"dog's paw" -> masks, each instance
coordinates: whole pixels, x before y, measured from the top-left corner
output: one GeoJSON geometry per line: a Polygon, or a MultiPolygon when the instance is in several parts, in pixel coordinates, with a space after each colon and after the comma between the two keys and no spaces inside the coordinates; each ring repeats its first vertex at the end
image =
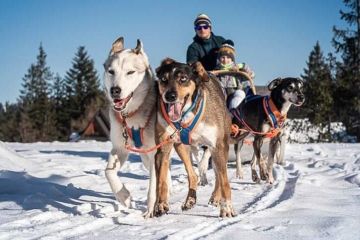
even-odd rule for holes
{"type": "Polygon", "coordinates": [[[259,179],[258,175],[256,171],[252,171],[252,178],[253,182],[258,183],[260,183],[260,177],[259,179]]]}
{"type": "Polygon", "coordinates": [[[274,183],[274,179],[273,176],[269,176],[269,179],[268,177],[267,181],[269,184],[273,184],[274,183]]]}
{"type": "Polygon", "coordinates": [[[203,186],[208,185],[208,181],[206,175],[202,175],[200,178],[199,185],[203,186]]]}
{"type": "Polygon", "coordinates": [[[269,179],[269,175],[267,169],[265,168],[260,167],[260,176],[261,180],[267,181],[269,179]]]}
{"type": "Polygon", "coordinates": [[[241,179],[245,178],[244,177],[243,171],[238,169],[236,171],[236,178],[241,179]]]}
{"type": "Polygon", "coordinates": [[[217,207],[220,205],[220,199],[216,199],[216,198],[212,196],[209,200],[208,203],[210,205],[217,207]]]}
{"type": "Polygon", "coordinates": [[[147,211],[142,214],[142,216],[145,218],[143,219],[153,218],[154,216],[154,210],[147,210],[147,211]]]}
{"type": "Polygon", "coordinates": [[[232,206],[231,202],[228,202],[228,201],[224,203],[221,203],[220,212],[220,217],[224,218],[225,217],[235,217],[236,215],[236,214],[232,206]]]}
{"type": "Polygon", "coordinates": [[[166,202],[160,202],[162,203],[158,203],[155,205],[154,214],[157,217],[159,217],[165,214],[169,211],[169,204],[166,202]]]}
{"type": "Polygon", "coordinates": [[[115,194],[115,198],[118,199],[116,200],[126,207],[130,208],[131,204],[131,197],[130,193],[125,187],[125,185],[122,189],[115,194]]]}
{"type": "Polygon", "coordinates": [[[193,207],[196,203],[196,196],[195,198],[193,197],[187,197],[186,201],[185,202],[182,206],[183,207],[181,207],[183,211],[189,210],[189,209],[193,208],[193,207]]]}

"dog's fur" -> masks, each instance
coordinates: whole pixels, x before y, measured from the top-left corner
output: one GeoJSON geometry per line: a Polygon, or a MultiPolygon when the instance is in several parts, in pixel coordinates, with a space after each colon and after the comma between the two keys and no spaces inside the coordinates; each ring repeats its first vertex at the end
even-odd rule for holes
{"type": "MultiPolygon", "coordinates": [[[[145,127],[143,135],[143,150],[155,146],[155,138],[154,134],[155,130],[156,109],[157,93],[155,80],[149,64],[148,58],[143,49],[142,44],[139,39],[135,49],[124,49],[122,36],[114,42],[109,55],[104,65],[105,70],[104,77],[104,82],[106,93],[110,106],[110,121],[111,127],[110,138],[113,146],[109,156],[108,163],[105,171],[107,179],[116,198],[119,202],[128,207],[130,206],[131,201],[129,192],[121,181],[117,174],[120,169],[128,157],[129,151],[125,148],[124,125],[119,121],[119,117],[126,120],[126,126],[136,128],[145,127]]],[[[153,211],[156,198],[156,177],[154,161],[155,151],[145,154],[140,154],[143,163],[150,173],[149,188],[147,196],[147,210],[144,214],[145,218],[153,216],[153,211]]],[[[134,144],[130,138],[129,143],[134,144]]]]}
{"type": "MultiPolygon", "coordinates": [[[[299,78],[283,78],[285,79],[277,78],[269,83],[268,88],[271,92],[270,95],[281,115],[286,115],[291,106],[291,105],[300,106],[304,103],[305,99],[302,89],[303,83],[299,78]]],[[[270,139],[269,148],[268,159],[266,162],[261,153],[261,148],[265,136],[261,134],[256,134],[253,142],[254,154],[251,162],[252,176],[253,182],[259,182],[261,177],[262,180],[267,180],[271,185],[274,181],[273,174],[272,172],[275,154],[279,151],[280,142],[283,141],[282,137],[284,129],[280,129],[280,132],[274,137],[270,139]],[[258,163],[260,171],[260,178],[259,178],[255,168],[258,163]]],[[[270,131],[271,127],[270,123],[264,110],[261,102],[262,98],[248,102],[243,101],[238,108],[242,109],[244,121],[250,126],[253,131],[262,133],[266,133],[270,131]]],[[[243,170],[242,170],[240,153],[243,145],[244,138],[250,134],[250,132],[244,132],[235,138],[231,138],[230,143],[237,144],[236,153],[236,176],[239,178],[243,178],[243,170]]],[[[209,152],[205,151],[199,165],[199,170],[201,179],[200,184],[206,184],[207,180],[205,175],[208,165],[209,152]]],[[[245,128],[241,122],[234,118],[234,122],[242,129],[245,128]]]]}
{"type": "MultiPolygon", "coordinates": [[[[231,198],[231,191],[227,175],[227,166],[229,143],[231,120],[230,116],[226,109],[225,100],[219,82],[213,78],[209,78],[201,64],[197,63],[192,66],[177,62],[171,59],[165,59],[155,71],[159,80],[159,95],[160,101],[163,101],[168,107],[173,109],[171,116],[173,122],[181,118],[182,122],[186,122],[193,118],[195,109],[182,118],[181,115],[191,106],[197,92],[201,98],[206,98],[204,109],[205,109],[197,128],[191,133],[191,146],[205,145],[212,154],[216,178],[215,188],[210,199],[210,203],[216,205],[221,203],[220,216],[225,217],[230,217],[235,215],[232,205],[231,198]]],[[[174,146],[179,155],[183,160],[188,174],[189,184],[189,190],[187,198],[183,206],[183,210],[189,209],[195,204],[196,200],[197,177],[193,169],[190,157],[190,146],[181,143],[178,138],[174,141],[161,147],[157,152],[155,161],[157,176],[157,201],[155,207],[155,215],[161,215],[165,213],[169,210],[167,194],[167,188],[166,177],[169,165],[169,159],[171,150],[174,146]]],[[[156,135],[156,139],[164,140],[174,133],[174,129],[167,123],[159,110],[157,114],[156,135]]]]}
{"type": "MultiPolygon", "coordinates": [[[[303,88],[303,82],[298,78],[293,78],[290,77],[286,78],[277,78],[269,83],[268,88],[270,91],[270,96],[276,107],[278,109],[282,116],[286,116],[287,113],[292,105],[300,106],[304,103],[305,99],[302,88],[303,88]]],[[[254,151],[254,156],[251,163],[252,175],[253,181],[258,182],[259,180],[255,167],[257,161],[260,169],[260,176],[262,180],[265,180],[271,184],[274,182],[273,171],[273,166],[275,154],[278,150],[281,137],[281,131],[275,136],[270,139],[267,165],[261,154],[261,148],[265,135],[255,134],[253,145],[254,151]]],[[[253,130],[257,132],[266,133],[270,131],[271,125],[261,103],[262,98],[247,102],[245,101],[241,103],[239,107],[243,112],[243,119],[251,128],[253,130]]],[[[239,122],[234,118],[235,122],[240,128],[244,128],[243,124],[239,122]]],[[[240,134],[239,140],[244,139],[249,133],[240,134]]],[[[241,170],[241,159],[237,157],[237,165],[241,170]]],[[[239,155],[242,144],[242,140],[239,144],[238,153],[239,155]]]]}

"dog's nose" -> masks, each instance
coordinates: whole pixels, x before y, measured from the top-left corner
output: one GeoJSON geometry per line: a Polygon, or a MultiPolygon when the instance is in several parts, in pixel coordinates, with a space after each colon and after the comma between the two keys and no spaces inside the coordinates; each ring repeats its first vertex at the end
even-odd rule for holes
{"type": "Polygon", "coordinates": [[[111,87],[110,89],[110,93],[112,98],[120,98],[121,88],[116,86],[117,87],[111,87]]]}
{"type": "Polygon", "coordinates": [[[176,101],[177,97],[177,95],[176,91],[168,91],[165,95],[165,99],[170,102],[172,102],[176,101]]]}
{"type": "Polygon", "coordinates": [[[305,96],[302,94],[303,95],[299,95],[298,97],[300,101],[304,101],[305,100],[305,96]]]}

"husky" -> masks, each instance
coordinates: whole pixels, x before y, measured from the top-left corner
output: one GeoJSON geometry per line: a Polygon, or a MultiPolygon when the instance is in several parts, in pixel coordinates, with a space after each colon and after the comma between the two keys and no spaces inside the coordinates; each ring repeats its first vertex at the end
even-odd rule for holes
{"type": "MultiPolygon", "coordinates": [[[[284,125],[287,113],[292,105],[296,106],[300,106],[304,103],[305,99],[303,92],[303,83],[301,79],[288,77],[289,78],[279,78],[275,79],[268,84],[268,88],[270,92],[270,96],[266,96],[254,95],[248,88],[246,98],[237,108],[231,111],[233,115],[233,124],[237,129],[230,139],[230,143],[237,144],[236,153],[236,176],[243,179],[243,173],[240,154],[245,138],[250,134],[254,135],[253,147],[254,153],[251,163],[252,180],[257,183],[261,180],[265,180],[272,185],[274,181],[273,172],[273,165],[275,156],[280,154],[285,155],[280,151],[284,151],[284,143],[286,136],[284,125]],[[269,148],[269,152],[267,160],[261,155],[261,148],[265,138],[270,138],[269,148]],[[259,164],[260,174],[260,179],[256,171],[256,164],[259,164]]],[[[199,164],[199,171],[201,179],[201,183],[207,184],[206,171],[208,167],[208,160],[210,156],[209,152],[205,150],[204,154],[199,164]]]]}
{"type": "Polygon", "coordinates": [[[160,216],[168,212],[169,208],[166,179],[169,163],[170,154],[173,147],[175,148],[184,162],[185,167],[188,174],[189,186],[189,190],[187,198],[182,207],[183,211],[192,208],[196,202],[197,177],[193,169],[190,157],[190,146],[206,146],[211,153],[213,160],[216,179],[215,188],[209,201],[209,203],[216,206],[220,205],[220,217],[230,217],[235,216],[231,200],[231,191],[227,174],[227,166],[231,122],[231,118],[226,109],[224,96],[219,82],[213,78],[209,77],[199,61],[191,66],[178,62],[167,57],[156,70],[158,81],[159,96],[156,129],[156,139],[163,141],[169,137],[174,140],[158,149],[155,162],[157,175],[157,200],[155,206],[155,215],[160,216]]]}
{"type": "MultiPolygon", "coordinates": [[[[239,141],[238,153],[239,155],[243,141],[243,139],[250,133],[254,135],[253,150],[254,148],[254,156],[251,162],[252,179],[255,183],[260,181],[255,168],[257,162],[260,169],[260,174],[261,180],[265,180],[272,185],[274,181],[273,172],[273,165],[275,156],[279,149],[281,140],[284,133],[284,127],[287,114],[291,106],[300,106],[304,103],[305,99],[303,91],[303,81],[298,78],[286,77],[288,78],[277,78],[273,80],[267,85],[270,92],[270,96],[264,96],[248,94],[245,100],[232,112],[234,117],[233,120],[235,126],[242,130],[232,141],[239,141]],[[265,138],[270,138],[269,149],[267,163],[263,158],[261,152],[261,147],[265,138]]],[[[241,165],[241,159],[237,156],[237,170],[242,172],[241,165]]]]}
{"type": "Polygon", "coordinates": [[[155,85],[154,75],[151,69],[148,58],[143,49],[141,41],[137,39],[137,46],[133,49],[124,49],[124,40],[121,36],[113,44],[108,57],[104,64],[105,71],[103,76],[107,99],[110,105],[110,113],[109,111],[111,129],[110,132],[110,139],[112,143],[112,149],[109,155],[107,167],[105,168],[106,177],[117,200],[126,207],[130,207],[131,201],[131,196],[129,191],[121,181],[117,174],[129,156],[129,149],[138,149],[143,163],[146,168],[150,173],[149,187],[147,195],[147,211],[142,215],[146,218],[153,217],[154,206],[156,199],[156,177],[154,161],[155,150],[150,152],[144,150],[155,146],[155,125],[157,93],[155,85]]]}

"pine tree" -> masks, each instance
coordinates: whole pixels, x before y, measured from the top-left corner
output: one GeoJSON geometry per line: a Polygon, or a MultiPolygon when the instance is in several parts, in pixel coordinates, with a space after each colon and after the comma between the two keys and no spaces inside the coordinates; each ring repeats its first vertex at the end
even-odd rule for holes
{"type": "Polygon", "coordinates": [[[40,45],[36,64],[32,64],[23,78],[23,88],[20,92],[21,113],[20,116],[20,128],[22,140],[28,142],[41,140],[44,141],[52,140],[56,134],[55,121],[53,109],[49,98],[49,85],[53,78],[53,75],[46,63],[46,54],[41,44],[40,45]]]}
{"type": "MultiPolygon", "coordinates": [[[[327,125],[330,131],[330,124],[333,114],[333,106],[332,87],[333,83],[330,66],[326,62],[322,52],[320,46],[319,42],[317,42],[310,54],[309,59],[307,63],[307,69],[304,69],[304,74],[302,77],[305,83],[304,86],[304,93],[306,97],[305,103],[303,107],[304,111],[306,111],[310,121],[315,124],[321,126],[327,125]]],[[[327,136],[321,136],[327,139],[331,137],[329,131],[327,136]]]]}
{"type": "MultiPolygon", "coordinates": [[[[94,112],[101,105],[103,101],[103,97],[102,93],[99,88],[100,88],[99,79],[96,71],[94,67],[94,62],[88,55],[86,51],[84,46],[80,46],[73,60],[72,68],[67,71],[65,79],[66,93],[66,102],[67,116],[81,123],[77,125],[82,125],[81,122],[85,121],[89,114],[89,112],[94,112]]],[[[81,126],[74,126],[80,128],[81,126]]],[[[74,129],[79,130],[81,129],[74,129]]]]}
{"type": "Polygon", "coordinates": [[[59,141],[60,140],[67,140],[68,137],[70,133],[69,131],[70,127],[70,117],[67,117],[65,107],[66,97],[65,86],[64,81],[59,74],[56,74],[52,87],[52,90],[51,99],[54,111],[57,133],[59,141]]]}
{"type": "Polygon", "coordinates": [[[350,133],[356,135],[359,141],[360,139],[360,62],[360,0],[343,0],[345,6],[349,9],[348,12],[340,11],[341,19],[346,21],[349,25],[349,28],[343,29],[333,28],[334,33],[333,44],[338,54],[341,53],[342,62],[338,64],[336,81],[335,104],[336,112],[340,119],[345,125],[350,133]]]}
{"type": "Polygon", "coordinates": [[[0,140],[3,141],[16,142],[21,141],[19,129],[20,113],[18,104],[11,104],[7,102],[6,101],[5,106],[1,104],[0,105],[0,140]]]}

